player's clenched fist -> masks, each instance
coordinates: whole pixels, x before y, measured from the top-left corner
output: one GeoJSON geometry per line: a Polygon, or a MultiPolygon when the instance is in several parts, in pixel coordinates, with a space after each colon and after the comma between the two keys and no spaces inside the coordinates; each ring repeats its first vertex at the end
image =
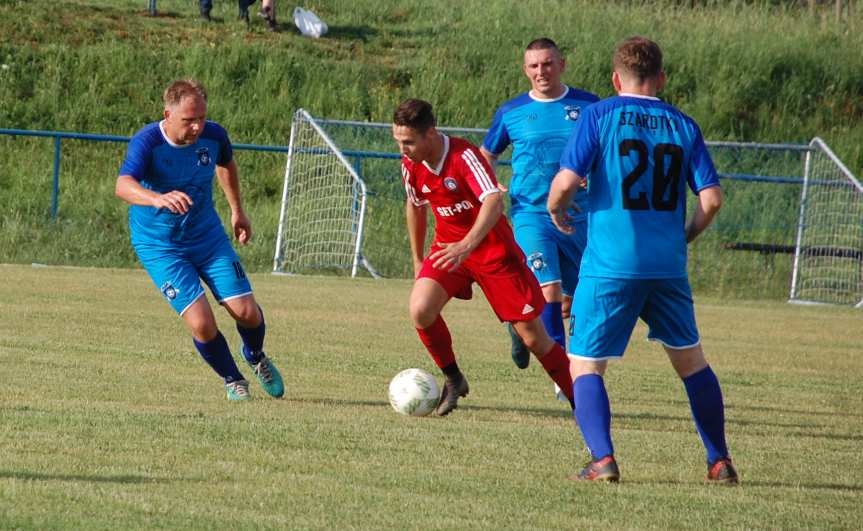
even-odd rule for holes
{"type": "Polygon", "coordinates": [[[165,208],[176,214],[186,214],[191,207],[193,203],[190,197],[184,192],[175,190],[164,194],[160,194],[153,198],[153,206],[157,208],[165,208]]]}

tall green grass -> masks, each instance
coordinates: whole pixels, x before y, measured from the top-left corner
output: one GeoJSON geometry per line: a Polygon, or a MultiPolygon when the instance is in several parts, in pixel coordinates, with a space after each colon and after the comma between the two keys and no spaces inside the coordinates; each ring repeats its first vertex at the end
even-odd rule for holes
{"type": "MultiPolygon", "coordinates": [[[[258,20],[249,31],[237,19],[232,2],[217,3],[214,24],[199,23],[194,1],[159,0],[160,17],[148,17],[143,0],[56,0],[48,10],[39,2],[6,0],[0,8],[0,127],[75,131],[128,135],[161,115],[160,92],[172,78],[200,78],[211,91],[209,116],[226,126],[235,142],[286,145],[293,111],[302,106],[317,116],[387,122],[396,103],[410,95],[432,100],[442,124],[486,127],[496,106],[527,87],[519,68],[524,43],[542,34],[555,38],[567,53],[566,82],[608,97],[611,49],[618,40],[635,33],[649,35],[663,45],[670,82],[663,96],[698,119],[707,138],[768,142],[803,142],[819,134],[858,175],[863,163],[863,35],[827,16],[764,2],[704,2],[693,8],[686,2],[571,2],[544,0],[529,2],[403,2],[395,0],[336,0],[305,3],[330,25],[330,34],[319,41],[302,37],[288,25],[288,5],[282,5],[282,33],[269,34],[258,20]]],[[[123,155],[121,146],[65,142],[58,224],[50,221],[51,141],[0,139],[0,261],[129,266],[136,262],[125,241],[124,208],[112,195],[113,181],[123,155]]],[[[242,255],[250,270],[266,270],[271,263],[284,160],[278,156],[241,153],[239,157],[247,204],[259,237],[242,255]]],[[[863,27],[858,7],[851,22],[863,27]]]]}

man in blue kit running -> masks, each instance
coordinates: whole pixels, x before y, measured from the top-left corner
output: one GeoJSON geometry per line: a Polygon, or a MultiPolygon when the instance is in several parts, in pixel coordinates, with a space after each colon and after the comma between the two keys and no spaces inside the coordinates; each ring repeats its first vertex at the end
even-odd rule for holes
{"type": "Polygon", "coordinates": [[[228,134],[219,124],[206,120],[207,96],[204,86],[193,80],[177,80],[164,91],[164,119],[145,126],[131,140],[116,183],[116,195],[131,205],[129,211],[131,242],[140,261],[166,300],[183,319],[192,333],[194,345],[203,358],[224,381],[228,400],[246,400],[250,398],[248,382],[239,371],[224,337],[218,329],[215,318],[200,281],[205,281],[216,299],[234,319],[243,342],[242,353],[266,392],[275,398],[284,395],[284,384],[279,371],[264,352],[265,321],[240,260],[230,242],[213,204],[212,187],[215,175],[230,205],[232,231],[242,246],[251,239],[251,224],[242,207],[237,168],[228,134]]]}
{"type": "MultiPolygon", "coordinates": [[[[526,256],[527,264],[541,285],[546,303],[541,318],[550,336],[565,349],[567,344],[563,320],[569,317],[569,303],[578,281],[579,266],[585,246],[586,230],[577,230],[570,234],[563,234],[555,228],[545,207],[551,182],[559,168],[560,155],[584,108],[599,99],[593,94],[566,85],[560,80],[567,64],[555,42],[545,37],[531,41],[525,49],[523,71],[532,89],[504,103],[497,110],[480,151],[492,166],[502,152],[511,144],[513,174],[509,184],[511,204],[510,214],[517,242],[526,256]]],[[[513,343],[512,356],[518,368],[527,368],[530,359],[529,352],[509,325],[513,343]]],[[[576,193],[576,203],[585,211],[586,192],[576,193]]],[[[573,210],[573,223],[585,224],[585,216],[573,210]]]]}

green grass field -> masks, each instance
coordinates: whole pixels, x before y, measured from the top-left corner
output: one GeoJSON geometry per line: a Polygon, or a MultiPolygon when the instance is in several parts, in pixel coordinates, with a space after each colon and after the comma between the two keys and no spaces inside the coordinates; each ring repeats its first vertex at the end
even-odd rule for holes
{"type": "MultiPolygon", "coordinates": [[[[433,368],[412,328],[406,310],[409,282],[256,275],[252,278],[268,319],[268,351],[288,379],[283,400],[266,399],[258,386],[252,403],[228,404],[220,383],[193,351],[188,335],[142,271],[0,265],[0,364],[3,368],[0,408],[0,529],[264,528],[323,529],[798,528],[855,529],[862,519],[863,397],[860,312],[848,309],[698,298],[696,304],[705,349],[723,385],[727,403],[728,438],[743,480],[739,489],[703,485],[703,455],[682,387],[658,347],[645,341],[645,328],[638,326],[624,361],[611,366],[607,380],[614,412],[613,427],[623,478],[619,485],[575,484],[564,479],[586,459],[581,439],[565,407],[553,399],[551,386],[536,363],[522,372],[509,361],[507,337],[483,300],[453,303],[446,311],[462,366],[471,382],[471,394],[449,418],[405,418],[392,412],[385,391],[390,378],[404,367],[433,368]]],[[[236,346],[239,338],[222,312],[218,317],[230,342],[236,346]]]]}

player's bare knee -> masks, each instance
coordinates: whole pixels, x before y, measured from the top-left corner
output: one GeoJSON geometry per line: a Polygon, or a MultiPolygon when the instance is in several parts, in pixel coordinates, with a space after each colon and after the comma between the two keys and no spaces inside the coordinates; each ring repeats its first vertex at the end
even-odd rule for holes
{"type": "Polygon", "coordinates": [[[427,328],[432,325],[440,313],[436,309],[425,303],[425,301],[411,301],[409,308],[410,315],[416,328],[427,328]]]}
{"type": "Polygon", "coordinates": [[[241,308],[239,312],[236,314],[235,319],[242,325],[246,327],[253,328],[260,325],[260,314],[256,305],[248,305],[241,308]]]}
{"type": "Polygon", "coordinates": [[[570,373],[574,381],[577,377],[594,374],[601,376],[603,376],[606,370],[608,362],[605,360],[597,361],[581,359],[570,357],[570,373]]]}
{"type": "Polygon", "coordinates": [[[554,340],[550,338],[534,337],[531,342],[524,341],[530,351],[539,359],[548,354],[552,349],[555,343],[554,340]]]}
{"type": "Polygon", "coordinates": [[[533,321],[518,323],[513,323],[514,328],[526,346],[537,358],[541,358],[550,351],[553,345],[553,340],[548,336],[542,323],[537,318],[533,321]]]}
{"type": "Polygon", "coordinates": [[[519,334],[522,340],[527,348],[538,357],[542,357],[546,352],[542,348],[542,343],[538,337],[534,334],[519,334]]]}
{"type": "Polygon", "coordinates": [[[665,346],[665,349],[671,363],[680,378],[685,378],[703,369],[708,366],[702,347],[699,343],[698,345],[681,349],[677,349],[665,346]]]}
{"type": "Polygon", "coordinates": [[[254,298],[251,296],[232,299],[222,302],[222,305],[235,321],[242,326],[248,328],[255,328],[260,325],[262,318],[262,314],[254,298]]]}
{"type": "Polygon", "coordinates": [[[192,334],[196,340],[203,343],[207,343],[213,340],[218,335],[218,328],[215,322],[201,321],[189,325],[191,329],[192,334]]]}

